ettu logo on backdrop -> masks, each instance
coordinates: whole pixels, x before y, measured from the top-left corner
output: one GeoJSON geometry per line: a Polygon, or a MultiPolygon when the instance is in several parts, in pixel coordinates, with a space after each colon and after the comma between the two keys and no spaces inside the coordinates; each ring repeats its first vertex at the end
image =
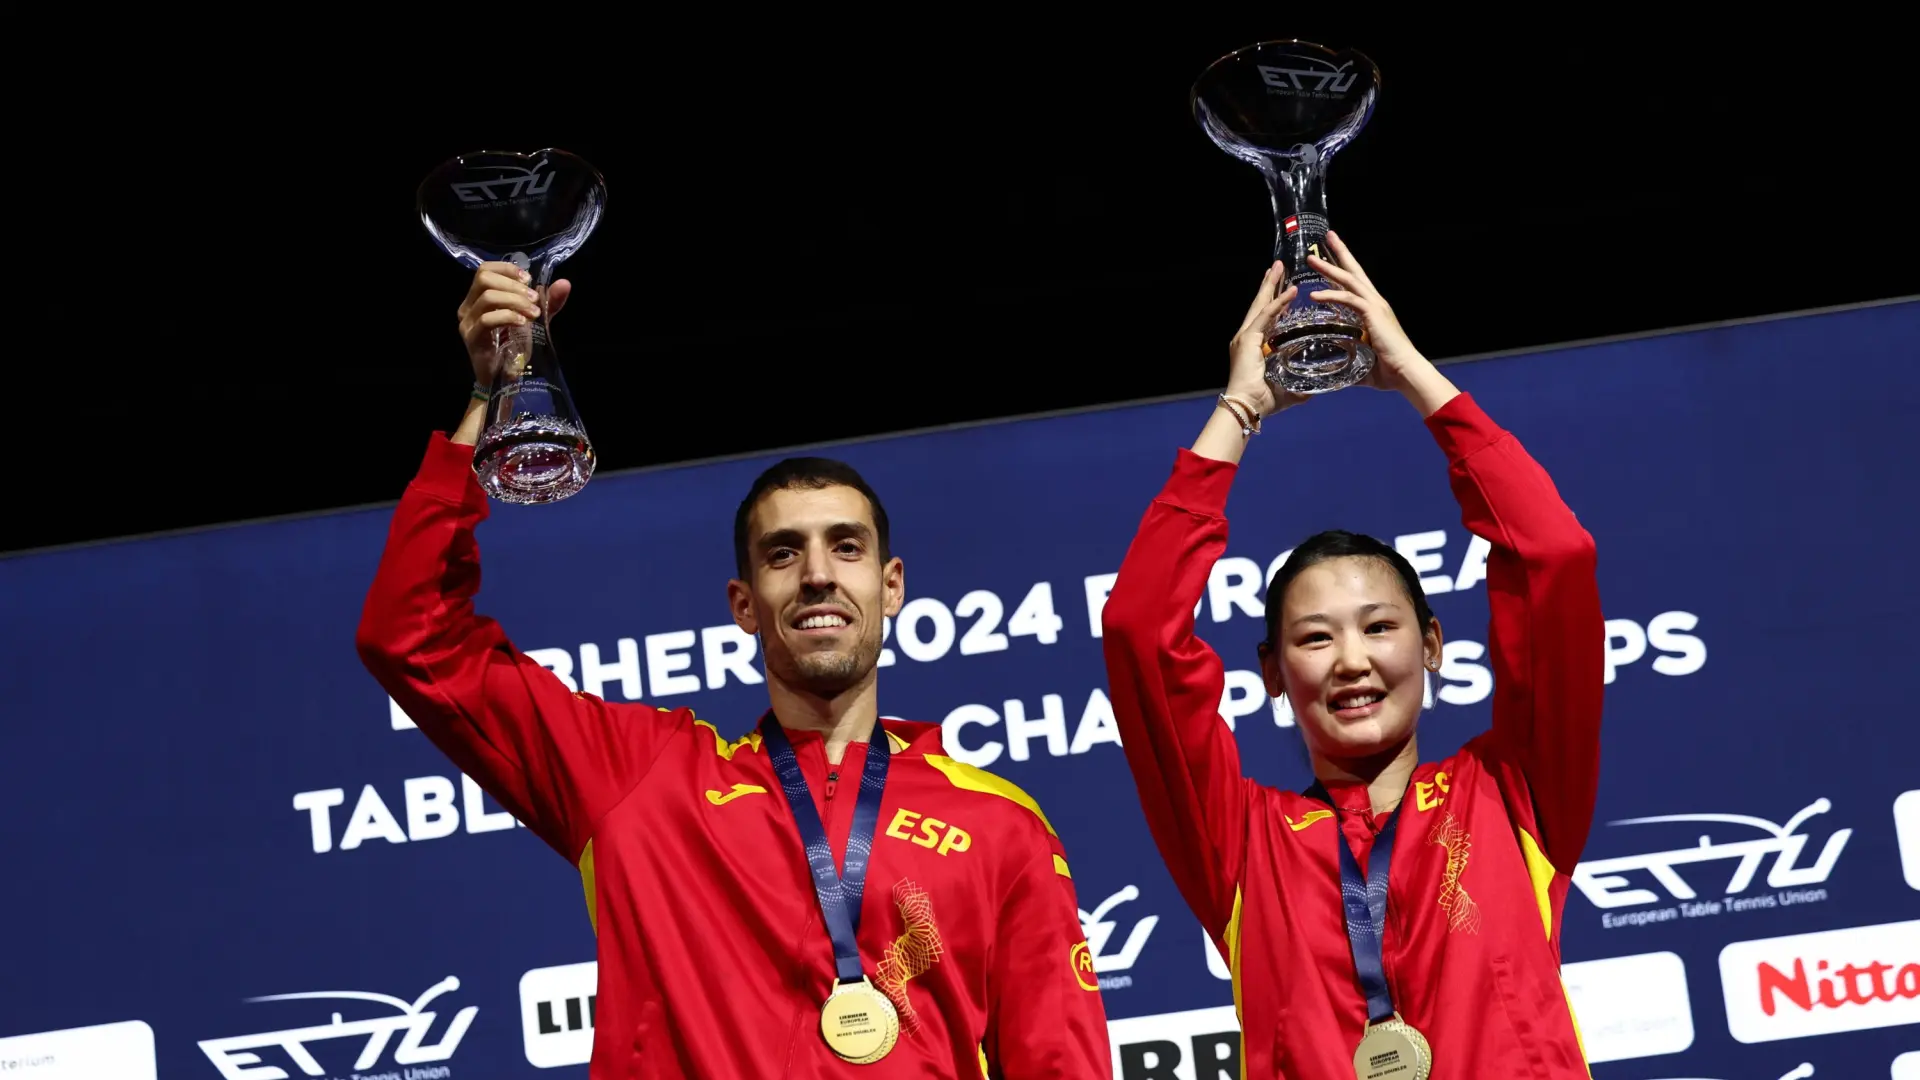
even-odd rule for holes
{"type": "Polygon", "coordinates": [[[1828,838],[1811,867],[1797,865],[1810,837],[1796,831],[1808,820],[1833,808],[1828,799],[1818,798],[1781,825],[1754,816],[1704,813],[1653,816],[1609,822],[1613,826],[1684,822],[1723,823],[1749,827],[1766,834],[1766,838],[1715,844],[1709,836],[1700,835],[1698,845],[1629,856],[1580,862],[1572,875],[1573,882],[1593,905],[1606,910],[1660,903],[1662,894],[1634,884],[1625,872],[1644,869],[1669,896],[1682,902],[1677,906],[1620,915],[1602,914],[1603,927],[1608,928],[1777,908],[1824,901],[1829,897],[1823,888],[1801,888],[1826,882],[1853,830],[1839,829],[1828,838]],[[1738,860],[1725,889],[1726,900],[1699,901],[1694,889],[1676,868],[1690,863],[1738,860]],[[1765,882],[1776,891],[1762,896],[1738,897],[1751,887],[1761,863],[1769,855],[1775,856],[1765,882]]]}
{"type": "MultiPolygon", "coordinates": [[[[1091,967],[1095,976],[1103,976],[1108,972],[1129,970],[1135,963],[1158,921],[1157,915],[1149,915],[1135,923],[1119,953],[1110,955],[1106,950],[1118,923],[1105,918],[1115,908],[1139,897],[1136,886],[1129,885],[1102,901],[1091,914],[1081,909],[1078,913],[1092,962],[1091,967]]],[[[1129,988],[1132,984],[1131,975],[1098,978],[1099,987],[1102,991],[1129,988]]]]}
{"type": "MultiPolygon", "coordinates": [[[[369,1001],[394,1007],[398,1014],[345,1022],[340,1012],[334,1012],[330,1023],[200,1041],[198,1045],[226,1080],[280,1080],[290,1075],[283,1067],[265,1062],[257,1051],[277,1047],[307,1077],[329,1076],[329,1071],[306,1044],[361,1037],[366,1040],[350,1068],[360,1074],[380,1063],[395,1032],[405,1033],[390,1057],[395,1066],[407,1066],[450,1060],[479,1010],[468,1005],[453,1016],[438,1044],[423,1045],[439,1014],[423,1010],[433,999],[459,988],[459,980],[449,975],[411,1003],[388,995],[358,991],[317,991],[246,998],[250,1002],[301,1000],[346,1000],[369,1001]]],[[[441,1080],[452,1075],[450,1067],[434,1066],[365,1076],[361,1080],[441,1080]]]]}

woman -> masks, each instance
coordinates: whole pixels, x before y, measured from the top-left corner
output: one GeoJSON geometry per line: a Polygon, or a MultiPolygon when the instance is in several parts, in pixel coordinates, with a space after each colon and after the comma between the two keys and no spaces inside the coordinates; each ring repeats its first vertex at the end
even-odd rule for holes
{"type": "Polygon", "coordinates": [[[1590,827],[1597,777],[1604,641],[1592,542],[1538,464],[1414,348],[1345,244],[1328,234],[1337,263],[1308,259],[1333,288],[1310,295],[1358,311],[1378,358],[1368,385],[1401,393],[1418,411],[1448,459],[1450,480],[1467,528],[1491,543],[1487,578],[1495,685],[1492,728],[1443,761],[1421,763],[1416,736],[1428,673],[1441,666],[1442,633],[1405,558],[1375,538],[1324,532],[1298,545],[1269,585],[1260,661],[1268,692],[1288,698],[1318,780],[1305,794],[1271,789],[1243,777],[1233,733],[1217,714],[1224,686],[1222,661],[1194,634],[1193,613],[1228,537],[1223,508],[1245,446],[1265,418],[1305,399],[1277,400],[1263,377],[1263,331],[1297,294],[1274,265],[1233,341],[1227,392],[1146,513],[1104,610],[1104,652],[1124,747],[1158,847],[1185,897],[1231,965],[1246,1077],[1298,1080],[1423,1077],[1451,1080],[1587,1077],[1583,1049],[1559,976],[1561,905],[1590,827]]]}

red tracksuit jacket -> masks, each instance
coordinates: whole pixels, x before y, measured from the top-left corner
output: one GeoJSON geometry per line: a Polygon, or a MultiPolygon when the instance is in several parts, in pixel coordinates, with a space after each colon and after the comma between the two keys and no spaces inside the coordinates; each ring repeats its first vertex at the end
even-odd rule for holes
{"type": "MultiPolygon", "coordinates": [[[[1468,529],[1489,541],[1490,646],[1494,675],[1493,726],[1452,757],[1418,766],[1398,812],[1383,959],[1395,1007],[1431,1041],[1434,1080],[1586,1077],[1583,1049],[1559,975],[1561,910],[1591,822],[1597,780],[1604,641],[1592,542],[1538,464],[1463,393],[1427,420],[1449,461],[1451,483],[1468,529]]],[[[1170,478],[1145,514],[1105,608],[1103,641],[1123,743],[1156,843],[1184,896],[1230,964],[1243,1042],[1244,1076],[1265,1080],[1346,1080],[1368,1016],[1343,923],[1337,845],[1345,838],[1362,868],[1385,817],[1373,819],[1364,787],[1330,788],[1336,807],[1244,778],[1234,736],[1217,712],[1223,689],[1222,661],[1194,634],[1193,613],[1228,539],[1224,508],[1236,467],[1181,450],[1170,478]]]]}
{"type": "MultiPolygon", "coordinates": [[[[1062,845],[1036,803],[1015,785],[944,755],[939,725],[885,719],[893,754],[866,879],[858,941],[869,977],[894,1001],[903,1024],[899,1043],[879,1064],[852,1066],[833,1056],[818,1033],[819,1011],[835,978],[833,955],[795,823],[757,732],[730,744],[688,710],[612,703],[570,690],[473,609],[480,580],[474,529],[490,508],[471,471],[471,450],[437,434],[397,508],[356,639],[365,665],[429,738],[520,821],[579,868],[597,936],[599,986],[591,1074],[594,1080],[815,1078],[1110,1077],[1110,1053],[1102,1006],[1062,845]]],[[[796,753],[838,861],[843,858],[867,745],[855,742],[830,770],[821,735],[792,731],[796,753]]]]}

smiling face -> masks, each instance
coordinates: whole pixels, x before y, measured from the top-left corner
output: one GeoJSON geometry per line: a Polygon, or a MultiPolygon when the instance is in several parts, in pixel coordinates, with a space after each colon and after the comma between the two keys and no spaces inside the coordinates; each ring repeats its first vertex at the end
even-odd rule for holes
{"type": "Polygon", "coordinates": [[[746,577],[729,583],[729,599],[736,622],[746,633],[759,635],[769,677],[790,689],[832,699],[872,679],[882,644],[884,619],[898,613],[904,596],[903,567],[899,558],[882,558],[871,508],[865,496],[851,487],[831,485],[817,488],[775,488],[764,493],[748,514],[746,577]]]}
{"type": "Polygon", "coordinates": [[[1375,557],[1344,556],[1310,564],[1288,583],[1271,642],[1262,649],[1263,672],[1270,694],[1285,693],[1310,749],[1320,757],[1342,762],[1363,760],[1395,752],[1413,732],[1424,700],[1425,671],[1436,670],[1443,650],[1438,619],[1421,626],[1404,583],[1392,567],[1375,557]]]}

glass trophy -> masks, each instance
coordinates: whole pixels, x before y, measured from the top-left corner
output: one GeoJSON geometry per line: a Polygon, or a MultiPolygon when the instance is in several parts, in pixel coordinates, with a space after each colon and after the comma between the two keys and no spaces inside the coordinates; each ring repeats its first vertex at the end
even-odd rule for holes
{"type": "Polygon", "coordinates": [[[600,220],[606,197],[603,176],[587,162],[561,150],[545,149],[529,154],[484,152],[462,155],[443,163],[422,182],[416,200],[421,221],[436,243],[469,270],[489,261],[509,262],[529,272],[542,314],[530,324],[494,330],[500,361],[492,383],[485,427],[475,446],[474,469],[484,490],[495,500],[516,504],[550,503],[577,493],[591,478],[595,455],[562,374],[552,340],[546,296],[557,266],[580,249],[600,220]]]}
{"type": "Polygon", "coordinates": [[[1356,313],[1344,305],[1313,302],[1310,292],[1333,288],[1306,263],[1309,253],[1333,261],[1326,247],[1326,171],[1332,156],[1362,129],[1371,115],[1380,85],[1377,67],[1364,55],[1294,40],[1258,43],[1226,55],[1209,66],[1194,84],[1190,97],[1194,117],[1216,146],[1259,169],[1270,189],[1276,228],[1274,258],[1284,261],[1288,284],[1299,286],[1298,296],[1268,330],[1266,378],[1275,388],[1301,394],[1325,393],[1364,381],[1376,361],[1356,313]]]}

